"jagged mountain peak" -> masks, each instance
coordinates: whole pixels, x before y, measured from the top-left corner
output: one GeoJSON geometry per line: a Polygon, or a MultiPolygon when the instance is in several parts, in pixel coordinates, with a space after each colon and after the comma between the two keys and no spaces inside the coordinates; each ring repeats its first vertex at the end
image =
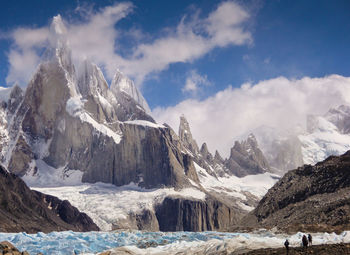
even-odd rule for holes
{"type": "Polygon", "coordinates": [[[99,94],[105,96],[106,96],[108,89],[108,85],[101,70],[98,66],[88,59],[85,59],[80,65],[78,71],[78,84],[79,90],[82,96],[85,97],[89,95],[99,96],[97,95],[99,94]]]}
{"type": "Polygon", "coordinates": [[[189,124],[183,113],[180,117],[179,133],[179,137],[182,142],[186,148],[190,150],[192,153],[196,154],[200,151],[199,150],[198,146],[195,140],[193,139],[189,124]]]}
{"type": "Polygon", "coordinates": [[[234,145],[231,149],[230,155],[229,159],[226,160],[225,165],[231,172],[237,176],[242,177],[246,175],[253,174],[263,173],[269,171],[270,171],[270,167],[262,151],[259,149],[257,141],[254,135],[250,134],[247,139],[240,142],[239,141],[235,141],[234,145]]]}
{"type": "Polygon", "coordinates": [[[54,16],[51,23],[50,28],[50,32],[51,32],[57,35],[66,35],[67,31],[66,27],[63,22],[62,18],[60,14],[59,14],[55,16],[54,16]]]}
{"type": "Polygon", "coordinates": [[[258,146],[258,142],[257,142],[256,138],[253,133],[250,133],[246,141],[246,143],[250,145],[251,147],[256,148],[258,146]]]}
{"type": "Polygon", "coordinates": [[[219,162],[224,162],[224,160],[218,151],[216,149],[214,159],[219,162]]]}
{"type": "Polygon", "coordinates": [[[121,93],[123,93],[127,95],[133,99],[138,105],[142,107],[144,111],[148,114],[151,112],[149,107],[145,99],[140,92],[132,80],[130,79],[121,72],[118,69],[112,80],[112,82],[110,88],[113,94],[118,98],[121,93]]]}
{"type": "Polygon", "coordinates": [[[326,113],[324,117],[329,121],[335,125],[342,134],[346,134],[350,133],[350,106],[348,105],[340,105],[340,106],[336,108],[332,108],[326,113]]]}
{"type": "Polygon", "coordinates": [[[209,152],[208,148],[206,143],[204,142],[201,147],[200,151],[202,155],[207,155],[209,152]]]}

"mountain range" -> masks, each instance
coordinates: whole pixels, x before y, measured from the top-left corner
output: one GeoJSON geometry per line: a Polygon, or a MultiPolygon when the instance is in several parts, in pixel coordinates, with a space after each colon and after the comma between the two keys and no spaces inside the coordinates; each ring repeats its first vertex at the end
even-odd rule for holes
{"type": "Polygon", "coordinates": [[[181,116],[178,134],[168,124],[158,124],[152,117],[148,104],[134,83],[117,69],[110,85],[106,80],[101,69],[87,58],[78,65],[72,61],[72,54],[65,36],[65,28],[60,16],[55,16],[50,28],[56,39],[45,52],[41,62],[25,90],[16,85],[11,88],[0,88],[0,161],[8,171],[22,178],[30,187],[67,199],[80,210],[88,214],[102,230],[129,228],[145,230],[178,231],[228,230],[254,208],[272,185],[287,171],[301,166],[305,163],[313,164],[331,155],[339,155],[350,148],[350,107],[344,106],[331,110],[323,116],[308,116],[306,131],[280,133],[269,127],[259,128],[240,141],[235,141],[228,158],[224,159],[217,150],[213,156],[205,142],[199,147],[190,130],[190,125],[185,116],[181,116]],[[115,199],[121,191],[126,199],[124,206],[115,199]],[[144,204],[135,198],[135,193],[149,202],[144,204]],[[95,202],[108,198],[105,203],[95,206],[95,202]],[[104,210],[110,210],[108,217],[102,216],[104,210]],[[71,193],[64,193],[68,185],[71,193]],[[91,201],[91,206],[86,206],[87,201],[91,201]],[[113,211],[121,212],[113,215],[113,211]]]}

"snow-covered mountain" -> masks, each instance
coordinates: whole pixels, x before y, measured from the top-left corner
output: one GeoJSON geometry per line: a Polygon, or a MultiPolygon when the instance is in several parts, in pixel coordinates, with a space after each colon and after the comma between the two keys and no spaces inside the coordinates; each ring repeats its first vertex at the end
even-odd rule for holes
{"type": "Polygon", "coordinates": [[[323,160],[332,155],[341,155],[350,149],[350,106],[342,105],[335,109],[330,109],[324,116],[309,115],[307,121],[307,133],[298,136],[302,144],[302,151],[304,163],[309,164],[314,164],[323,160]]]}
{"type": "Polygon", "coordinates": [[[268,168],[261,152],[252,136],[245,142],[237,143],[233,149],[235,153],[227,160],[222,159],[218,152],[213,157],[205,144],[199,149],[191,134],[188,122],[183,117],[178,136],[169,126],[157,124],[150,115],[148,104],[133,82],[117,70],[109,87],[100,68],[89,60],[83,61],[77,68],[72,60],[69,44],[65,37],[65,27],[59,15],[52,20],[51,32],[56,39],[46,51],[40,64],[24,92],[17,85],[11,89],[3,89],[0,114],[1,162],[12,172],[21,177],[31,186],[70,201],[75,206],[92,217],[101,228],[107,230],[114,228],[130,228],[160,230],[224,230],[236,223],[247,211],[252,209],[259,199],[276,180],[275,176],[264,173],[268,168]],[[236,166],[242,176],[252,173],[258,174],[263,181],[258,185],[253,185],[248,181],[256,177],[237,178],[236,166]],[[67,185],[74,186],[68,189],[67,185]]]}
{"type": "Polygon", "coordinates": [[[306,120],[306,131],[300,128],[296,128],[291,131],[283,131],[273,128],[264,126],[256,129],[253,131],[266,158],[271,167],[278,173],[282,174],[287,171],[294,169],[305,164],[315,164],[325,159],[331,155],[341,155],[350,149],[350,106],[342,105],[337,108],[333,108],[323,115],[309,115],[306,120]]]}

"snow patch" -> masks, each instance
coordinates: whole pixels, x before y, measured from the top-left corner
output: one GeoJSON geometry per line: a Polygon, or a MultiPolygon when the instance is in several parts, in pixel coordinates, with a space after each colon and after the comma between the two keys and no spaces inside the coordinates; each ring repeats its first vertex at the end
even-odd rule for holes
{"type": "Polygon", "coordinates": [[[72,97],[67,101],[66,106],[66,110],[70,115],[74,117],[78,117],[82,122],[85,122],[90,124],[94,127],[96,131],[104,135],[112,138],[116,144],[119,144],[121,140],[122,136],[115,131],[111,130],[111,129],[104,125],[99,123],[90,116],[83,108],[84,104],[80,98],[78,97],[72,97]]]}
{"type": "Polygon", "coordinates": [[[129,124],[142,126],[156,128],[165,128],[165,126],[160,124],[156,124],[149,121],[143,120],[134,120],[132,121],[128,121],[122,122],[128,124],[129,124]]]}
{"type": "Polygon", "coordinates": [[[5,102],[9,102],[7,101],[9,100],[12,89],[12,87],[0,87],[0,103],[1,101],[5,102]]]}
{"type": "Polygon", "coordinates": [[[82,180],[83,172],[79,170],[74,170],[68,169],[64,166],[56,169],[46,164],[43,160],[39,159],[31,162],[30,167],[31,170],[25,174],[22,178],[28,186],[45,187],[57,187],[61,186],[82,185],[82,180]]]}
{"type": "Polygon", "coordinates": [[[344,153],[350,149],[350,135],[341,133],[334,124],[322,117],[315,117],[314,120],[313,132],[308,134],[299,135],[298,137],[302,144],[302,150],[303,160],[305,164],[314,164],[323,160],[332,155],[340,155],[344,153]]]}
{"type": "MultiPolygon", "coordinates": [[[[198,175],[201,185],[207,190],[226,194],[227,195],[238,198],[246,202],[248,199],[244,193],[247,192],[255,196],[260,199],[267,193],[268,189],[272,187],[277,181],[280,177],[276,175],[269,173],[260,174],[256,175],[249,175],[242,178],[237,177],[232,175],[225,175],[224,177],[220,177],[216,178],[208,174],[205,169],[200,166],[194,162],[194,165],[198,175]]],[[[248,206],[241,202],[236,203],[244,210],[249,211],[255,208],[248,206]]]]}

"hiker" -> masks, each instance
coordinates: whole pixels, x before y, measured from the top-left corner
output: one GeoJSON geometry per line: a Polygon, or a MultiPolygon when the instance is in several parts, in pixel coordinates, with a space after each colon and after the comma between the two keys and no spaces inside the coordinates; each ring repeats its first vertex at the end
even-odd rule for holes
{"type": "Polygon", "coordinates": [[[287,255],[289,254],[289,242],[287,238],[285,242],[284,243],[285,248],[286,246],[286,251],[287,255]]]}
{"type": "Polygon", "coordinates": [[[306,236],[307,235],[303,235],[302,240],[302,244],[304,248],[307,248],[308,244],[308,240],[306,236]]]}
{"type": "Polygon", "coordinates": [[[312,238],[311,234],[308,234],[308,241],[310,247],[312,244],[312,238]]]}

